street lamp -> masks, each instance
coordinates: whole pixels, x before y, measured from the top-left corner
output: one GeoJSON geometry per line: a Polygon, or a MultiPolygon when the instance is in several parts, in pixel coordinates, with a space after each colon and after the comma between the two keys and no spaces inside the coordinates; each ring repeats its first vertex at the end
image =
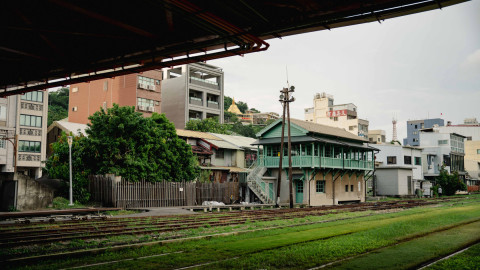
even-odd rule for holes
{"type": "Polygon", "coordinates": [[[71,206],[75,205],[73,203],[73,196],[72,177],[72,155],[71,157],[72,147],[73,137],[71,136],[66,137],[68,138],[69,152],[69,180],[70,178],[69,185],[69,197],[70,201],[69,205],[71,206]]]}

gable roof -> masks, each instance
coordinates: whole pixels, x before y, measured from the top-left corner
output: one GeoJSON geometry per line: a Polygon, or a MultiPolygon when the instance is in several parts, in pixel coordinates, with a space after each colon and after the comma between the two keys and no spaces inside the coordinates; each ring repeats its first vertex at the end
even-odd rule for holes
{"type": "Polygon", "coordinates": [[[256,139],[248,137],[231,135],[221,134],[211,133],[211,134],[224,140],[240,148],[256,149],[256,146],[252,145],[256,140],[256,139]]]}
{"type": "Polygon", "coordinates": [[[81,134],[84,136],[88,136],[85,130],[89,127],[85,124],[75,123],[63,120],[59,120],[61,121],[55,121],[48,127],[47,132],[47,133],[51,131],[54,127],[57,127],[68,134],[68,133],[72,132],[74,134],[72,135],[77,135],[81,134]]]}
{"type": "MultiPolygon", "coordinates": [[[[344,129],[339,128],[311,122],[290,118],[291,124],[292,124],[308,132],[336,137],[339,137],[358,141],[365,142],[369,142],[363,138],[353,134],[349,132],[344,129]]],[[[255,135],[259,137],[263,136],[266,132],[270,130],[279,124],[281,124],[282,119],[278,119],[255,135]]],[[[287,121],[284,129],[287,130],[287,121]]]]}
{"type": "Polygon", "coordinates": [[[177,136],[182,137],[195,138],[213,140],[221,140],[221,139],[209,133],[205,132],[194,131],[181,129],[176,129],[177,135],[177,136]]]}

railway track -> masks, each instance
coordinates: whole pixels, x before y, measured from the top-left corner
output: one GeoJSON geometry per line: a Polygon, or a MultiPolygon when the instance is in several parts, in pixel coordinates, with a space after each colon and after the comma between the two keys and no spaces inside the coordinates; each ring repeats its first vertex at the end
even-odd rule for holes
{"type": "Polygon", "coordinates": [[[255,221],[268,221],[284,219],[302,218],[308,216],[319,216],[327,214],[332,211],[351,212],[374,210],[372,211],[403,208],[409,208],[438,203],[434,200],[405,200],[400,201],[369,203],[350,205],[343,205],[307,208],[295,209],[253,210],[224,213],[214,213],[198,216],[156,217],[116,218],[104,220],[71,221],[53,224],[20,224],[0,227],[0,249],[37,245],[44,245],[57,242],[63,242],[75,240],[91,240],[126,235],[149,235],[176,232],[204,227],[214,227],[239,225],[255,221]]]}

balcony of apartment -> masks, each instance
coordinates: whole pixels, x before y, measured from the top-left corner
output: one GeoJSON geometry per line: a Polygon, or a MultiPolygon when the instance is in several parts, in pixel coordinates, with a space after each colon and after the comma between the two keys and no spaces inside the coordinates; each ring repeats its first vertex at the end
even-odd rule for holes
{"type": "Polygon", "coordinates": [[[202,120],[202,112],[194,111],[189,111],[188,121],[195,120],[202,120]]]}
{"type": "Polygon", "coordinates": [[[201,86],[206,87],[212,89],[216,89],[216,90],[220,89],[220,85],[219,81],[221,77],[217,75],[213,75],[205,72],[203,71],[192,69],[190,72],[189,78],[189,82],[192,84],[201,86]]]}
{"type": "Polygon", "coordinates": [[[189,96],[189,104],[199,106],[203,106],[202,92],[191,90],[190,89],[189,96]]]}
{"type": "Polygon", "coordinates": [[[219,96],[217,95],[213,95],[207,94],[207,107],[209,108],[216,109],[220,109],[219,98],[219,96]]]}

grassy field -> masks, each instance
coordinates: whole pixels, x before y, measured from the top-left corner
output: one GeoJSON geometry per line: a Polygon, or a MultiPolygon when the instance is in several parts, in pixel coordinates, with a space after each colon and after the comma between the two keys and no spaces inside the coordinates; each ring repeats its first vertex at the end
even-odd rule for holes
{"type": "MultiPolygon", "coordinates": [[[[375,268],[404,269],[419,266],[426,262],[446,255],[480,240],[480,197],[479,195],[440,205],[418,208],[397,212],[363,216],[356,213],[350,219],[280,228],[271,228],[272,222],[252,222],[241,228],[245,230],[261,228],[264,229],[232,235],[169,243],[115,251],[108,251],[95,255],[57,260],[47,260],[22,268],[39,269],[65,268],[104,262],[107,264],[93,265],[88,269],[173,269],[191,266],[195,269],[309,269],[328,264],[330,268],[349,269],[371,269],[375,268]]],[[[210,232],[215,232],[215,228],[204,228],[210,232]]],[[[23,265],[9,265],[13,268],[19,268],[23,265]]],[[[333,220],[335,215],[328,217],[333,220]]]]}

